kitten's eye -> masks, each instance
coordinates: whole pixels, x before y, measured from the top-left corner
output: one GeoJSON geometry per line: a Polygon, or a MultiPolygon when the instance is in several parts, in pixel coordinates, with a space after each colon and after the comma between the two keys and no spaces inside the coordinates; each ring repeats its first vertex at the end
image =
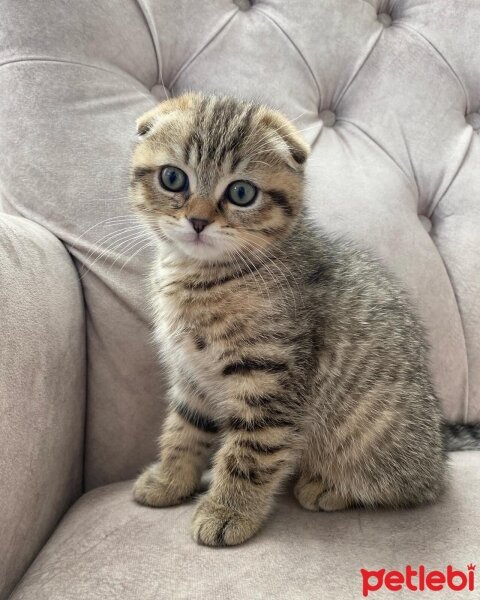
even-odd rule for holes
{"type": "Polygon", "coordinates": [[[161,169],[159,180],[161,185],[167,190],[174,192],[178,192],[182,191],[186,189],[188,185],[188,178],[186,174],[180,169],[176,167],[172,166],[166,166],[161,169]]]}
{"type": "Polygon", "coordinates": [[[228,200],[234,204],[240,206],[247,206],[253,203],[257,195],[258,190],[254,185],[247,181],[235,181],[228,186],[225,194],[228,200]]]}

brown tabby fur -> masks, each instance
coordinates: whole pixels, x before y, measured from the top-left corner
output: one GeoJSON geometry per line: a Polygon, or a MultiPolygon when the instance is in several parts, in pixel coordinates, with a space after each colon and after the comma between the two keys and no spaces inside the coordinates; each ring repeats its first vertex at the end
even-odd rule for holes
{"type": "Polygon", "coordinates": [[[214,450],[213,483],[199,502],[193,522],[193,537],[200,543],[215,546],[239,544],[254,535],[264,522],[283,482],[294,473],[298,476],[294,494],[302,506],[310,510],[340,510],[354,505],[402,507],[435,500],[443,489],[446,461],[442,445],[440,409],[429,378],[424,333],[403,292],[381,266],[365,253],[316,231],[304,215],[303,169],[309,150],[292,125],[276,111],[227,98],[188,94],[162,103],[138,121],[140,139],[134,154],[131,185],[132,207],[157,236],[159,254],[152,271],[152,297],[155,331],[171,378],[170,409],[160,440],[159,462],[149,467],[136,482],[133,496],[142,504],[159,507],[177,504],[193,495],[214,450]],[[233,180],[250,180],[261,190],[255,204],[245,209],[225,200],[225,188],[233,180]],[[190,177],[190,189],[180,193],[164,192],[159,183],[159,170],[164,164],[179,167],[190,177]],[[189,216],[210,222],[196,241],[186,241],[182,236],[193,234],[189,216]]]}

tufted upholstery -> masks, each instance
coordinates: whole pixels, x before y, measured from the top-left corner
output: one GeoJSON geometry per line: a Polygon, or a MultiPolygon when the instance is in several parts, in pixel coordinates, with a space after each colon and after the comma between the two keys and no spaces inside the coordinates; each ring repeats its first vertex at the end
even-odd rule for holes
{"type": "Polygon", "coordinates": [[[87,335],[88,395],[85,447],[85,482],[87,489],[131,477],[155,454],[154,440],[164,413],[164,378],[149,339],[149,317],[144,302],[143,279],[150,253],[142,244],[120,246],[115,234],[126,228],[128,167],[136,117],[167,96],[191,89],[229,93],[275,105],[293,119],[314,149],[308,166],[308,202],[317,222],[326,229],[352,238],[375,251],[409,290],[429,331],[433,376],[448,419],[459,422],[480,421],[480,31],[480,3],[476,0],[233,0],[83,0],[34,3],[0,0],[0,194],[3,210],[37,222],[61,239],[81,272],[87,335]]]}
{"type": "Polygon", "coordinates": [[[100,251],[116,238],[104,238],[126,226],[126,222],[102,220],[126,214],[128,160],[134,133],[134,118],[167,95],[194,89],[231,93],[273,104],[294,120],[314,148],[308,169],[310,206],[321,226],[352,237],[377,252],[413,295],[429,331],[432,347],[432,367],[437,388],[450,421],[472,421],[480,419],[480,259],[480,138],[480,6],[477,0],[367,0],[288,0],[211,0],[199,9],[196,0],[164,1],[131,0],[65,3],[56,1],[34,8],[28,4],[1,0],[0,12],[7,17],[0,33],[0,81],[1,97],[0,150],[5,158],[0,165],[1,194],[5,209],[42,223],[65,243],[79,265],[92,269],[82,279],[88,319],[89,373],[86,480],[89,487],[131,476],[154,452],[153,442],[162,414],[163,379],[148,338],[148,318],[143,301],[142,278],[149,250],[141,251],[121,269],[139,246],[114,246],[96,263],[100,251]]]}

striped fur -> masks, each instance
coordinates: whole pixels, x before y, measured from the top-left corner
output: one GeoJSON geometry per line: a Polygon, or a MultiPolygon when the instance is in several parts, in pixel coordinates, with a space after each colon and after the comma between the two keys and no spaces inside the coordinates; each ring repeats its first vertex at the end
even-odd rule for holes
{"type": "Polygon", "coordinates": [[[443,490],[446,466],[440,409],[428,372],[425,334],[404,293],[375,260],[345,242],[332,239],[311,227],[303,206],[303,166],[309,150],[291,125],[275,111],[230,99],[189,94],[163,103],[138,121],[140,140],[134,155],[131,186],[132,208],[158,236],[158,257],[152,269],[152,303],[156,335],[172,380],[170,413],[161,436],[159,461],[147,469],[135,483],[134,498],[152,507],[175,504],[195,493],[209,456],[213,452],[213,483],[199,504],[193,522],[193,536],[200,543],[217,546],[237,544],[251,537],[261,526],[272,508],[274,496],[291,473],[298,475],[294,493],[303,507],[312,510],[336,510],[355,505],[400,507],[434,501],[443,490]],[[236,180],[248,180],[260,188],[256,202],[248,209],[232,205],[224,195],[228,184],[236,180]],[[165,192],[157,182],[161,165],[173,165],[185,171],[191,184],[180,193],[165,192]],[[209,221],[199,237],[189,225],[188,217],[209,221]]]}

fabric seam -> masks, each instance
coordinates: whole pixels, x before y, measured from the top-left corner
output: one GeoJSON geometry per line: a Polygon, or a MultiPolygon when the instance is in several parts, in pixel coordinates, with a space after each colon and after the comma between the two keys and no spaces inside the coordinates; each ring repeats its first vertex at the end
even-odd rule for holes
{"type": "Polygon", "coordinates": [[[206,42],[204,42],[182,66],[178,70],[172,79],[169,87],[172,89],[181,75],[206,49],[220,34],[228,25],[238,13],[240,9],[236,9],[221,25],[206,42]]]}
{"type": "MultiPolygon", "coordinates": [[[[368,139],[377,147],[381,150],[383,154],[389,158],[392,163],[393,163],[406,179],[408,184],[411,185],[411,178],[408,174],[393,157],[378,141],[363,129],[363,128],[353,121],[347,118],[343,117],[336,118],[336,122],[342,122],[347,123],[351,125],[357,129],[368,139]]],[[[417,197],[418,199],[418,189],[416,189],[417,197]]]]}
{"type": "Polygon", "coordinates": [[[138,90],[148,96],[149,91],[147,87],[141,82],[127,72],[122,70],[110,70],[100,66],[87,63],[83,63],[78,61],[73,61],[58,59],[44,57],[40,58],[34,57],[26,57],[0,63],[0,68],[16,64],[25,64],[37,62],[62,64],[79,66],[96,70],[113,75],[122,77],[129,80],[130,82],[135,83],[138,90]]]}
{"type": "Polygon", "coordinates": [[[363,68],[370,57],[376,46],[382,36],[383,32],[383,27],[381,27],[377,37],[367,53],[363,59],[360,65],[356,71],[352,76],[341,93],[339,97],[335,103],[332,109],[335,113],[339,105],[355,80],[363,68]]]}
{"type": "Polygon", "coordinates": [[[427,46],[431,48],[434,52],[447,67],[452,74],[462,90],[464,96],[466,108],[468,113],[469,108],[468,103],[468,95],[465,87],[463,83],[451,65],[445,57],[435,45],[423,34],[419,31],[410,25],[403,22],[398,22],[394,25],[397,27],[403,28],[415,34],[420,37],[427,46]]]}
{"type": "Polygon", "coordinates": [[[468,425],[469,401],[469,363],[465,330],[462,314],[459,301],[452,278],[447,265],[438,247],[432,239],[432,241],[444,267],[455,301],[459,320],[462,334],[463,346],[465,361],[466,376],[465,377],[465,396],[464,400],[463,423],[468,425]]]}
{"type": "Polygon", "coordinates": [[[431,218],[431,217],[442,201],[455,181],[469,154],[472,146],[475,135],[473,129],[471,129],[471,134],[469,142],[465,151],[453,175],[444,191],[434,204],[433,203],[428,212],[428,217],[431,218]]]}
{"type": "Polygon", "coordinates": [[[136,0],[137,6],[138,6],[148,28],[152,43],[155,52],[157,64],[157,73],[156,80],[158,84],[160,77],[162,77],[163,82],[163,73],[162,75],[163,67],[160,50],[159,39],[155,24],[155,22],[152,18],[150,11],[145,7],[143,0],[136,0]]]}
{"type": "Polygon", "coordinates": [[[279,23],[272,17],[259,8],[255,8],[255,11],[261,14],[268,20],[277,27],[278,30],[280,31],[290,44],[296,51],[307,68],[316,86],[317,90],[321,102],[321,89],[318,81],[310,64],[303,53],[287,32],[283,29],[279,23]]]}

